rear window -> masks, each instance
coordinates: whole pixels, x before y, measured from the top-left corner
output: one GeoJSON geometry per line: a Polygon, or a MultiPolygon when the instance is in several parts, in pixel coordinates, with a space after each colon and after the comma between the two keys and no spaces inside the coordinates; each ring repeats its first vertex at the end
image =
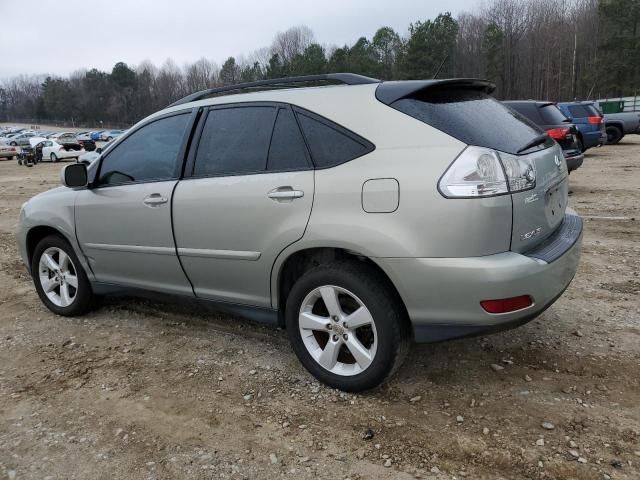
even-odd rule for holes
{"type": "Polygon", "coordinates": [[[486,147],[513,154],[542,133],[540,129],[484,92],[465,88],[433,88],[421,91],[410,97],[401,99],[391,104],[392,107],[450,135],[467,144],[486,147]]]}
{"type": "Polygon", "coordinates": [[[565,123],[569,123],[567,118],[555,104],[548,104],[540,107],[540,112],[543,120],[545,124],[550,125],[560,124],[565,123]]]}
{"type": "Polygon", "coordinates": [[[589,110],[587,106],[583,105],[572,105],[568,107],[570,114],[573,118],[584,118],[588,117],[592,115],[589,110]]]}

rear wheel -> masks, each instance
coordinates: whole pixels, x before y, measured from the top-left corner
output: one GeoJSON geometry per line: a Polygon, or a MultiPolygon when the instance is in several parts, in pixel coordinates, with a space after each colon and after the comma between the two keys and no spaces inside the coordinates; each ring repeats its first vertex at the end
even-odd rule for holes
{"type": "Polygon", "coordinates": [[[622,139],[624,135],[622,130],[616,126],[607,126],[606,128],[607,140],[607,144],[616,144],[622,139]]]}
{"type": "Polygon", "coordinates": [[[52,162],[58,162],[59,160],[57,156],[56,157],[55,153],[51,153],[50,158],[52,162]]]}
{"type": "Polygon", "coordinates": [[[62,237],[55,235],[50,235],[41,240],[36,247],[31,262],[31,272],[38,295],[47,308],[58,315],[73,316],[80,315],[90,310],[93,305],[93,293],[88,279],[71,245],[62,237]]]}
{"type": "Polygon", "coordinates": [[[377,272],[367,265],[354,262],[338,262],[319,266],[304,274],[292,288],[286,303],[286,325],[290,341],[297,356],[306,369],[319,380],[332,387],[351,392],[363,391],[378,386],[400,366],[409,347],[410,336],[403,308],[377,272]]]}
{"type": "Polygon", "coordinates": [[[582,138],[580,137],[578,137],[576,141],[577,147],[580,152],[584,153],[586,149],[584,148],[584,144],[582,138]]]}

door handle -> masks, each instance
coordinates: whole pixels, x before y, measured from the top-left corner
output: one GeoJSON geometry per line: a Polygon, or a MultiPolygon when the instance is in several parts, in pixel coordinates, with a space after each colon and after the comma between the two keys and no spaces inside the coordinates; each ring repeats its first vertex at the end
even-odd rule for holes
{"type": "Polygon", "coordinates": [[[151,207],[159,206],[163,204],[167,203],[168,199],[157,192],[146,197],[143,201],[144,204],[151,207]]]}
{"type": "Polygon", "coordinates": [[[295,190],[290,187],[279,187],[269,192],[267,196],[272,199],[277,200],[285,200],[289,199],[290,200],[298,198],[302,198],[304,196],[304,192],[300,190],[295,190]]]}

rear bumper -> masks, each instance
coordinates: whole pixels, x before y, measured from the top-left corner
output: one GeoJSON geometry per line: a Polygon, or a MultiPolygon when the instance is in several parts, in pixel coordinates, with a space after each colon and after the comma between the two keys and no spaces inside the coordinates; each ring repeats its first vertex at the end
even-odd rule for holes
{"type": "MultiPolygon", "coordinates": [[[[376,258],[375,260],[390,278],[400,293],[412,322],[415,340],[419,342],[433,342],[511,328],[520,325],[537,317],[556,300],[569,285],[577,269],[582,244],[582,222],[569,233],[561,227],[534,252],[523,254],[508,252],[480,257],[460,258],[376,258]],[[489,314],[479,305],[482,300],[516,297],[521,295],[530,295],[533,299],[533,305],[519,311],[502,314],[489,314]],[[544,249],[553,251],[551,256],[544,258],[544,249]]],[[[567,216],[574,215],[568,211],[567,216]]]]}
{"type": "Polygon", "coordinates": [[[578,168],[582,165],[584,158],[584,154],[581,153],[576,155],[570,156],[569,157],[565,156],[565,160],[567,164],[568,171],[570,172],[577,169],[578,168]]]}
{"type": "Polygon", "coordinates": [[[594,131],[586,132],[582,131],[583,146],[586,148],[590,148],[596,146],[601,145],[605,143],[607,138],[605,130],[596,130],[594,131]]]}

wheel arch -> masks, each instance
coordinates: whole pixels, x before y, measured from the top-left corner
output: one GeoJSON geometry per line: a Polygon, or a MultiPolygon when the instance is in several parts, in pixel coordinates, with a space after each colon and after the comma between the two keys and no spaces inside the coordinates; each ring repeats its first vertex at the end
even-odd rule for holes
{"type": "Polygon", "coordinates": [[[26,236],[26,245],[28,260],[30,265],[32,260],[33,254],[38,243],[47,236],[52,235],[56,235],[61,237],[71,244],[73,244],[68,237],[60,230],[48,225],[38,225],[29,229],[26,236]]]}
{"type": "Polygon", "coordinates": [[[279,257],[276,261],[272,270],[272,287],[271,291],[272,305],[278,312],[278,325],[284,328],[284,306],[288,295],[296,280],[302,276],[306,271],[319,265],[333,262],[339,260],[352,260],[356,262],[362,262],[372,268],[387,287],[403,310],[403,316],[409,321],[407,310],[400,294],[388,275],[379,265],[368,256],[353,250],[339,247],[321,247],[316,246],[297,249],[279,257]]]}

